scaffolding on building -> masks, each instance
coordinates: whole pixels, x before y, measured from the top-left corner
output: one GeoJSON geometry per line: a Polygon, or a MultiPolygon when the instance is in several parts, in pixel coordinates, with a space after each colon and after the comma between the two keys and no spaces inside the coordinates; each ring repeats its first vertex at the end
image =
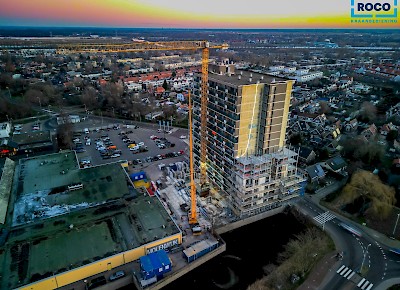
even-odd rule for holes
{"type": "Polygon", "coordinates": [[[229,199],[233,212],[241,218],[248,217],[283,205],[297,197],[304,194],[306,181],[306,177],[302,171],[298,170],[298,153],[292,148],[283,148],[282,150],[258,156],[253,155],[237,158],[232,175],[232,181],[229,199]]]}

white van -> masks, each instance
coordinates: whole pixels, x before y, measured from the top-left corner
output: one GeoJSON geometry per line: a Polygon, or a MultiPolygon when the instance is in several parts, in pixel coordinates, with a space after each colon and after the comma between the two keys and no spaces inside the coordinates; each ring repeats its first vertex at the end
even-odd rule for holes
{"type": "Polygon", "coordinates": [[[89,134],[90,132],[88,128],[84,128],[84,132],[85,134],[89,134]]]}

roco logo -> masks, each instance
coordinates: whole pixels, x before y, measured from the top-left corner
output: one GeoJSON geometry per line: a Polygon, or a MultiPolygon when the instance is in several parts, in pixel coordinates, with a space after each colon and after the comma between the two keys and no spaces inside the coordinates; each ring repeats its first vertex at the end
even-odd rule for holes
{"type": "Polygon", "coordinates": [[[373,2],[360,0],[351,0],[351,22],[355,22],[378,23],[383,23],[388,22],[397,23],[397,0],[389,0],[377,1],[373,2]]]}

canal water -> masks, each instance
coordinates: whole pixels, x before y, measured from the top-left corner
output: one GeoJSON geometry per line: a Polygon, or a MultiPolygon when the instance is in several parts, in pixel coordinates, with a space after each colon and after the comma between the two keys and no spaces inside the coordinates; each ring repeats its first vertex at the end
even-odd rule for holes
{"type": "Polygon", "coordinates": [[[227,245],[225,252],[163,288],[163,290],[189,289],[192,290],[216,290],[220,289],[241,290],[245,289],[257,280],[263,277],[263,266],[276,262],[278,254],[283,250],[283,246],[292,238],[297,234],[304,230],[305,226],[296,220],[294,216],[289,213],[281,213],[276,215],[242,227],[221,236],[227,245]]]}

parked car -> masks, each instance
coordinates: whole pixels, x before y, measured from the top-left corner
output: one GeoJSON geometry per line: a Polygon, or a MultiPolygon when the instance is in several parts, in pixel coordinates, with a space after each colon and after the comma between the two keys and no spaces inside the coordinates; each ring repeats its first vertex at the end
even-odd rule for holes
{"type": "Polygon", "coordinates": [[[109,280],[112,281],[116,280],[125,276],[125,272],[123,270],[119,270],[121,271],[118,271],[114,273],[111,276],[110,274],[109,280]]]}
{"type": "Polygon", "coordinates": [[[87,284],[86,285],[86,290],[90,290],[98,287],[107,283],[107,281],[104,276],[100,276],[93,279],[87,284]]]}

